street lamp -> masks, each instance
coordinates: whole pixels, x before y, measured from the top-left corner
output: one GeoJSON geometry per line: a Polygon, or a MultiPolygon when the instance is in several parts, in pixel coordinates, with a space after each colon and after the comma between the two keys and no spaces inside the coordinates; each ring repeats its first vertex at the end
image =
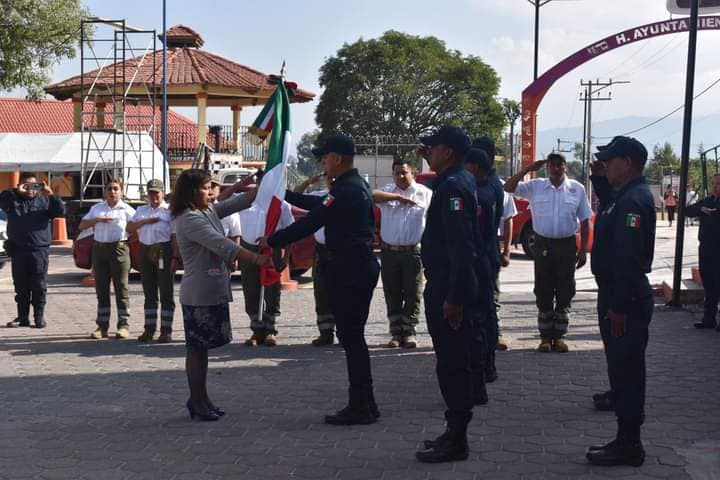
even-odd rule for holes
{"type": "Polygon", "coordinates": [[[540,11],[540,7],[541,7],[549,3],[554,0],[528,0],[528,2],[534,6],[535,10],[534,38],[534,72],[533,79],[536,80],[538,76],[538,61],[539,39],[539,31],[540,11]]]}

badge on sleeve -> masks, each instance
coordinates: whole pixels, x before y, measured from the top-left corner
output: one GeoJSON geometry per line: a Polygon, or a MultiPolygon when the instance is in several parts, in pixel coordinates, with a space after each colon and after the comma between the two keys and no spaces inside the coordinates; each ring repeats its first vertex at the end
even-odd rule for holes
{"type": "Polygon", "coordinates": [[[463,199],[460,197],[451,197],[450,200],[450,210],[453,211],[459,211],[463,210],[463,199]]]}
{"type": "Polygon", "coordinates": [[[323,205],[327,207],[329,207],[333,205],[335,201],[335,199],[332,195],[328,194],[323,201],[323,205]]]}
{"type": "Polygon", "coordinates": [[[636,229],[640,229],[641,221],[640,215],[631,213],[626,215],[625,224],[628,227],[636,229]]]}

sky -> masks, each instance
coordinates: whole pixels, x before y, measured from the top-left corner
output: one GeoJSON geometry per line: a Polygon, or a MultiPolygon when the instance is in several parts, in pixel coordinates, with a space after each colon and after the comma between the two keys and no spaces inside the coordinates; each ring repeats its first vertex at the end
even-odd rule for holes
{"type": "MultiPolygon", "coordinates": [[[[168,0],[168,27],[180,23],[195,29],[205,40],[204,49],[267,73],[278,72],[283,61],[287,61],[287,78],[320,95],[318,80],[320,66],[345,43],[377,37],[388,29],[420,36],[435,36],[463,54],[478,56],[495,69],[501,78],[499,96],[520,100],[522,90],[532,81],[534,7],[526,0],[372,0],[240,1],[218,0],[200,2],[168,0]]],[[[613,101],[594,102],[593,121],[601,121],[628,116],[663,116],[683,104],[688,34],[674,34],[640,42],[611,51],[569,73],[551,88],[539,110],[538,130],[583,125],[583,105],[579,100],[581,79],[628,80],[632,83],[611,88],[613,101]]],[[[554,0],[541,8],[539,69],[540,74],[576,51],[610,35],[641,25],[670,18],[664,0],[554,0]]],[[[145,29],[162,29],[162,2],[158,0],[87,0],[83,3],[98,17],[126,18],[128,24],[145,29]]],[[[699,32],[695,91],[699,92],[720,77],[720,65],[716,60],[720,45],[720,32],[699,32]]],[[[293,134],[296,139],[315,128],[314,115],[317,101],[292,106],[293,134]]],[[[693,114],[699,117],[720,112],[720,88],[719,84],[696,101],[693,114]]],[[[54,68],[52,78],[58,81],[79,73],[79,61],[67,60],[54,68]]],[[[208,123],[231,124],[230,109],[209,109],[208,123]]],[[[664,121],[661,135],[676,133],[682,127],[680,115],[664,121]]],[[[248,124],[254,120],[257,109],[245,109],[241,123],[248,124]]],[[[692,140],[713,145],[720,142],[719,138],[692,140]]],[[[194,118],[194,109],[182,109],[182,113],[194,118]]]]}

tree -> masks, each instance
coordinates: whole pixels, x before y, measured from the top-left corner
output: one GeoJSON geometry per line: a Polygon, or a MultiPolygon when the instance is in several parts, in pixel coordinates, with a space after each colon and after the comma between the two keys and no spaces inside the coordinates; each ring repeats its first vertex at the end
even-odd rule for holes
{"type": "Polygon", "coordinates": [[[651,183],[661,183],[663,174],[668,175],[672,171],[678,175],[680,164],[679,159],[675,153],[672,146],[668,141],[663,146],[656,144],[653,148],[652,157],[647,167],[645,175],[651,183]]]}
{"type": "Polygon", "coordinates": [[[29,98],[40,98],[43,94],[42,88],[49,82],[50,68],[64,58],[72,58],[76,55],[75,47],[80,37],[80,21],[88,13],[79,0],[0,0],[0,10],[3,14],[0,18],[0,90],[8,90],[19,87],[26,88],[29,98]]]}
{"type": "Polygon", "coordinates": [[[374,135],[419,137],[447,123],[465,128],[471,136],[487,135],[493,138],[498,138],[505,124],[503,109],[496,97],[499,86],[499,78],[495,71],[478,57],[466,56],[455,50],[448,50],[443,42],[437,38],[414,36],[390,30],[378,39],[362,40],[343,45],[333,57],[328,58],[320,70],[319,84],[324,88],[316,112],[316,121],[325,135],[340,131],[357,137],[374,135]]]}
{"type": "Polygon", "coordinates": [[[319,169],[318,168],[316,159],[311,151],[312,147],[317,144],[319,135],[320,134],[319,130],[314,130],[314,131],[303,134],[300,139],[297,145],[297,169],[302,175],[309,176],[318,173],[319,169]]]}

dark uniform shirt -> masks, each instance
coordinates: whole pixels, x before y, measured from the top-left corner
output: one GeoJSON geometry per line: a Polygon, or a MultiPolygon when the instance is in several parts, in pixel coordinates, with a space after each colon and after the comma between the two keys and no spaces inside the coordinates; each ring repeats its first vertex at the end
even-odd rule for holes
{"type": "Polygon", "coordinates": [[[335,179],[327,196],[321,197],[287,191],[285,199],[292,204],[309,211],[307,215],[283,230],[277,232],[268,238],[268,244],[272,247],[281,247],[310,235],[321,227],[325,226],[326,247],[330,253],[348,253],[353,250],[371,248],[375,227],[372,193],[368,184],[358,173],[357,169],[351,169],[335,179]]]}
{"type": "MultiPolygon", "coordinates": [[[[494,168],[490,170],[487,179],[487,184],[491,187],[493,192],[494,210],[495,215],[494,224],[495,231],[497,232],[500,226],[504,212],[504,204],[505,194],[504,187],[494,168]]],[[[498,243],[498,248],[500,243],[496,242],[494,243],[498,243]]]]}
{"type": "Polygon", "coordinates": [[[438,176],[433,184],[434,193],[427,214],[426,226],[421,241],[421,257],[427,279],[447,289],[446,301],[451,304],[466,305],[477,301],[478,287],[477,265],[480,254],[477,246],[481,244],[478,238],[479,229],[475,179],[460,166],[452,166],[438,176]]]}
{"type": "Polygon", "coordinates": [[[496,269],[500,267],[500,256],[499,243],[497,240],[497,233],[499,226],[499,218],[497,215],[496,191],[489,177],[477,183],[478,214],[479,238],[481,245],[491,266],[496,269]]]}
{"type": "Polygon", "coordinates": [[[594,229],[594,240],[591,260],[592,272],[596,277],[600,286],[609,288],[610,308],[616,313],[625,313],[634,301],[651,295],[652,291],[646,276],[651,270],[654,252],[656,215],[653,197],[643,177],[639,177],[631,181],[615,193],[605,177],[591,176],[595,191],[599,198],[602,210],[596,218],[594,229]]]}
{"type": "Polygon", "coordinates": [[[693,204],[686,207],[686,213],[688,217],[698,217],[700,220],[700,226],[698,236],[701,245],[713,245],[713,248],[720,248],[720,244],[716,243],[720,241],[720,197],[709,196],[693,204]],[[702,206],[717,210],[709,215],[701,211],[702,206]]]}
{"type": "Polygon", "coordinates": [[[31,248],[48,247],[51,243],[52,239],[50,219],[65,216],[65,205],[58,196],[53,195],[49,196],[39,195],[31,199],[23,197],[14,189],[9,189],[0,193],[0,208],[8,215],[7,226],[7,236],[12,246],[31,248]]]}

